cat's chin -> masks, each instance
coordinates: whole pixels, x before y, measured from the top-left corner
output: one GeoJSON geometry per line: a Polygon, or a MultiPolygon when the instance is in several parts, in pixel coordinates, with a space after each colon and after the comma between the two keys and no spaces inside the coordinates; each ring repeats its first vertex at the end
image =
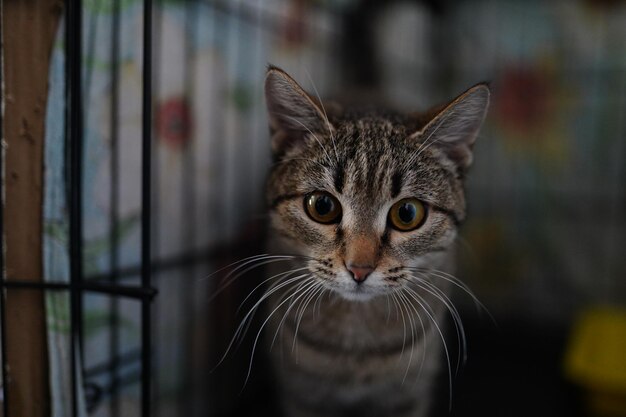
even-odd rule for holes
{"type": "Polygon", "coordinates": [[[355,288],[350,290],[344,290],[338,291],[339,295],[343,298],[349,301],[356,302],[367,302],[372,300],[381,294],[374,293],[364,290],[360,287],[355,288]]]}

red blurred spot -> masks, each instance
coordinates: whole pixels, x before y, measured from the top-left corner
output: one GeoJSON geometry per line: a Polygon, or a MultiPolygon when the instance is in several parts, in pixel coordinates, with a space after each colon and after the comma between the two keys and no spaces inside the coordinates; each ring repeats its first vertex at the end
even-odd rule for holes
{"type": "Polygon", "coordinates": [[[507,69],[499,81],[499,86],[496,91],[494,102],[496,106],[494,110],[499,122],[507,128],[516,130],[521,133],[529,133],[545,126],[550,117],[552,88],[549,77],[537,69],[516,67],[507,69]]]}
{"type": "Polygon", "coordinates": [[[159,137],[168,145],[174,147],[180,147],[184,145],[190,140],[191,134],[191,116],[189,107],[185,98],[181,97],[175,97],[167,100],[159,104],[156,110],[156,127],[159,137]]]}

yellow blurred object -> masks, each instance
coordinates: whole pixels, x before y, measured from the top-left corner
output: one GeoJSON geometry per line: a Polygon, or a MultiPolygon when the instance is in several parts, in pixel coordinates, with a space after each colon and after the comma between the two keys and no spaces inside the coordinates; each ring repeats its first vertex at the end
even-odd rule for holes
{"type": "Polygon", "coordinates": [[[568,377],[579,385],[586,391],[589,408],[593,416],[612,417],[626,417],[626,310],[614,308],[604,307],[586,311],[575,324],[572,337],[567,351],[565,364],[568,377]]]}

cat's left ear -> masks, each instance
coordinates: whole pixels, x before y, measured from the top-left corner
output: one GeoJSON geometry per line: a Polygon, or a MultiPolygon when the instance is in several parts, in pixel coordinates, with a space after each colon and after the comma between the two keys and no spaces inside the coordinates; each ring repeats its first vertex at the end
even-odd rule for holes
{"type": "Polygon", "coordinates": [[[489,103],[490,91],[488,85],[483,83],[472,87],[443,107],[434,111],[434,115],[426,125],[411,136],[419,137],[423,146],[435,146],[443,150],[449,159],[456,164],[459,174],[463,174],[469,167],[473,161],[472,148],[486,115],[489,103]]]}
{"type": "Polygon", "coordinates": [[[334,130],[328,119],[324,109],[320,102],[311,96],[290,76],[285,71],[271,65],[268,69],[265,81],[265,93],[272,138],[272,147],[275,155],[283,154],[291,147],[303,142],[306,137],[318,133],[326,132],[334,130]]]}

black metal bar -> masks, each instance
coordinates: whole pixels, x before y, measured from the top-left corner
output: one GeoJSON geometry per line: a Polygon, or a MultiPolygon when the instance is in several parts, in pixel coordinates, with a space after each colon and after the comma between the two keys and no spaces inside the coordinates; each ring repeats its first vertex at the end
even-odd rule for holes
{"type": "Polygon", "coordinates": [[[65,291],[69,290],[70,294],[75,291],[80,292],[85,291],[137,299],[143,301],[151,301],[158,293],[156,289],[151,288],[117,285],[106,283],[83,281],[75,284],[63,282],[16,281],[6,281],[0,282],[0,286],[5,288],[26,289],[48,290],[57,291],[65,291]]]}
{"type": "Polygon", "coordinates": [[[69,147],[69,209],[70,216],[69,227],[70,281],[70,349],[72,397],[72,416],[77,417],[79,413],[78,406],[78,373],[82,368],[82,360],[77,356],[82,354],[80,347],[82,340],[82,296],[79,289],[82,278],[82,139],[83,132],[82,107],[81,53],[82,49],[82,19],[81,0],[69,0],[67,4],[66,29],[66,123],[65,128],[66,142],[69,147]]]}
{"type": "MultiPolygon", "coordinates": [[[[9,395],[6,354],[6,330],[5,301],[6,291],[4,287],[0,291],[0,338],[1,360],[2,389],[3,399],[2,404],[3,412],[3,416],[8,416],[9,395]]],[[[4,185],[5,171],[4,162],[5,152],[4,147],[0,147],[0,284],[4,283],[5,279],[4,244],[4,185]]],[[[0,97],[4,98],[4,69],[0,67],[0,97]]],[[[3,118],[4,111],[0,111],[0,140],[4,141],[3,118]]],[[[0,57],[4,56],[2,31],[0,29],[0,57]]]]}
{"type": "MultiPolygon", "coordinates": [[[[150,266],[151,273],[161,273],[183,268],[185,268],[189,265],[195,265],[218,264],[226,259],[240,259],[254,254],[258,254],[259,246],[259,242],[263,239],[258,239],[254,241],[248,240],[237,241],[232,245],[221,247],[217,246],[182,254],[174,257],[153,261],[150,266]]],[[[137,266],[120,269],[115,273],[118,279],[129,279],[138,277],[141,273],[141,266],[137,266]]],[[[112,275],[111,273],[103,273],[86,277],[83,282],[110,282],[112,275]]],[[[255,235],[263,235],[264,229],[255,235]]]]}
{"type": "MultiPolygon", "coordinates": [[[[119,68],[120,18],[120,0],[112,0],[112,9],[111,72],[110,130],[111,138],[110,153],[111,169],[110,208],[110,285],[117,285],[119,265],[118,252],[119,238],[119,218],[118,214],[119,202],[119,137],[118,133],[119,125],[119,68]]],[[[109,335],[110,333],[109,345],[111,361],[108,368],[110,381],[110,393],[111,397],[110,406],[110,417],[116,417],[120,416],[120,406],[118,385],[114,382],[118,381],[119,333],[119,322],[118,318],[119,304],[117,298],[111,297],[110,302],[109,335]]]]}
{"type": "MultiPolygon", "coordinates": [[[[162,63],[162,45],[161,45],[163,29],[164,0],[155,0],[153,5],[158,12],[154,16],[153,29],[157,34],[157,40],[152,46],[152,54],[153,62],[162,63]]],[[[161,414],[160,399],[161,397],[159,383],[160,379],[159,368],[155,367],[152,371],[152,390],[155,394],[151,405],[152,411],[152,417],[159,417],[161,414]]],[[[159,158],[153,158],[151,167],[152,179],[151,186],[156,190],[160,190],[160,163],[159,158]]],[[[151,243],[154,253],[155,258],[160,256],[159,250],[160,246],[160,227],[157,226],[151,236],[151,243]]],[[[158,204],[153,204],[151,213],[153,225],[160,225],[160,214],[158,204]]],[[[151,313],[154,323],[161,323],[159,303],[156,302],[151,313]]],[[[161,98],[159,89],[160,85],[158,82],[152,85],[152,95],[157,101],[161,98]]],[[[156,80],[161,80],[159,71],[163,70],[159,64],[154,66],[152,76],[156,80]]],[[[159,325],[154,325],[151,336],[153,340],[159,340],[159,325]]],[[[159,363],[158,349],[152,349],[152,363],[159,363]]],[[[153,285],[158,288],[160,283],[158,274],[154,274],[153,285]]],[[[151,272],[155,271],[154,264],[151,260],[151,272]]],[[[160,194],[157,194],[155,201],[159,202],[160,194]]]]}
{"type": "MultiPolygon", "coordinates": [[[[151,182],[152,100],[152,0],[144,0],[143,45],[142,135],[142,187],[141,202],[142,206],[141,257],[141,284],[146,289],[151,289],[151,238],[151,182]]],[[[142,300],[142,330],[141,334],[142,344],[141,394],[142,402],[142,416],[150,417],[151,413],[151,307],[149,300],[142,300]]]]}

